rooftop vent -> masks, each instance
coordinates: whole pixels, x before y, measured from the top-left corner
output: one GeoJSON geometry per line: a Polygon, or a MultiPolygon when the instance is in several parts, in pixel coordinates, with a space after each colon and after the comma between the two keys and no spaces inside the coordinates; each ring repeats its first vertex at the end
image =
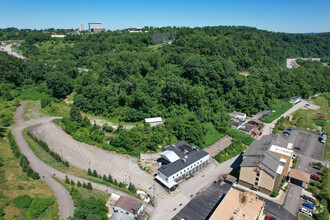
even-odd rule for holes
{"type": "Polygon", "coordinates": [[[186,159],[188,159],[188,156],[186,155],[183,157],[186,159]]]}
{"type": "Polygon", "coordinates": [[[186,160],[185,157],[184,159],[183,157],[182,160],[185,164],[186,160]]]}
{"type": "Polygon", "coordinates": [[[186,154],[190,153],[186,150],[184,150],[184,153],[186,154]]]}
{"type": "Polygon", "coordinates": [[[259,164],[259,161],[256,161],[257,164],[259,164]]]}

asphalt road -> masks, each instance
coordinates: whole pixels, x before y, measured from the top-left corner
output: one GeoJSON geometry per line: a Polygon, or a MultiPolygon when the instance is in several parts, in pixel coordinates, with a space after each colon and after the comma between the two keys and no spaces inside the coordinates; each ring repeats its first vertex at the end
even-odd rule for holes
{"type": "Polygon", "coordinates": [[[53,178],[49,172],[49,167],[38,158],[37,158],[33,152],[29,147],[22,134],[23,129],[31,125],[38,123],[42,123],[51,120],[55,119],[55,117],[45,118],[36,120],[29,122],[22,122],[24,121],[22,117],[26,105],[23,101],[23,104],[19,107],[15,113],[14,117],[17,121],[18,124],[11,127],[17,143],[20,148],[22,153],[26,156],[29,161],[31,167],[34,171],[38,172],[40,176],[53,191],[57,199],[59,205],[61,218],[66,219],[73,215],[74,209],[75,209],[73,201],[68,191],[64,187],[63,185],[58,182],[53,178]]]}

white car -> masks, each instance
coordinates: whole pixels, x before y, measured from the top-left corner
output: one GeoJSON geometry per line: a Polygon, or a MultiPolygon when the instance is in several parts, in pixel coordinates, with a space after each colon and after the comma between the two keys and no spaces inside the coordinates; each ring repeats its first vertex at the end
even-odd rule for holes
{"type": "Polygon", "coordinates": [[[299,211],[302,212],[302,213],[312,217],[313,215],[313,213],[309,210],[303,207],[301,207],[299,211]]]}

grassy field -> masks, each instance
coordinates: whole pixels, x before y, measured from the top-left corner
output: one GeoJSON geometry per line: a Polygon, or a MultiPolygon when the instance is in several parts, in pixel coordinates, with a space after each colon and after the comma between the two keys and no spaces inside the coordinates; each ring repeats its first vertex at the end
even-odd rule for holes
{"type": "MultiPolygon", "coordinates": [[[[19,165],[19,161],[13,155],[6,137],[2,137],[0,140],[0,152],[1,156],[4,160],[4,165],[0,167],[0,208],[4,207],[3,208],[4,213],[5,211],[4,219],[26,219],[25,215],[27,210],[28,209],[19,209],[14,206],[12,200],[17,196],[27,194],[33,198],[37,196],[46,197],[52,197],[56,200],[52,191],[42,179],[37,180],[33,180],[27,177],[26,173],[23,173],[19,165]]],[[[38,219],[59,219],[59,210],[57,202],[38,217],[38,219]]]]}
{"type": "Polygon", "coordinates": [[[293,107],[293,104],[289,103],[288,101],[276,100],[270,105],[270,109],[274,110],[275,112],[272,113],[266,117],[262,119],[261,117],[260,120],[264,121],[266,123],[270,123],[272,122],[280,116],[287,111],[292,107],[293,107]]]}
{"type": "Polygon", "coordinates": [[[11,125],[15,123],[13,119],[13,115],[16,109],[19,105],[19,100],[15,100],[13,101],[1,101],[0,104],[0,125],[2,126],[6,126],[11,125]]]}
{"type": "Polygon", "coordinates": [[[148,48],[156,50],[162,47],[164,45],[162,44],[156,44],[154,45],[149,45],[148,48]]]}
{"type": "MultiPolygon", "coordinates": [[[[316,110],[306,109],[308,110],[302,109],[301,109],[297,111],[292,115],[294,115],[293,120],[287,124],[301,129],[308,130],[316,132],[317,127],[313,120],[317,119],[316,116],[317,113],[325,114],[325,119],[329,121],[330,119],[330,113],[329,115],[330,110],[328,101],[325,97],[321,96],[319,96],[315,99],[313,99],[313,103],[316,105],[320,106],[320,109],[316,110]]],[[[330,159],[330,138],[327,138],[326,147],[323,159],[326,160],[330,159]]],[[[330,134],[330,123],[327,123],[323,128],[322,132],[326,132],[324,133],[330,134]]]]}
{"type": "Polygon", "coordinates": [[[204,137],[205,144],[204,144],[203,148],[207,147],[213,144],[223,137],[224,135],[225,134],[221,134],[216,130],[211,122],[207,122],[209,123],[205,123],[205,127],[207,128],[207,132],[205,136],[204,137]]]}

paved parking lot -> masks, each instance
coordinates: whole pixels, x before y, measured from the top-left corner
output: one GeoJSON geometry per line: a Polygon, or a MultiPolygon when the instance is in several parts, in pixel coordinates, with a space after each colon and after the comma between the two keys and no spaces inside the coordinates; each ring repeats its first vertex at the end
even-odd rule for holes
{"type": "MultiPolygon", "coordinates": [[[[293,144],[293,147],[300,147],[302,150],[294,149],[295,153],[300,156],[300,158],[296,168],[297,169],[310,174],[314,174],[318,172],[318,171],[311,167],[311,163],[314,162],[320,162],[320,161],[324,164],[329,162],[321,161],[325,145],[319,142],[318,137],[319,139],[319,134],[299,129],[292,128],[291,135],[287,136],[283,135],[283,137],[293,144]]],[[[299,213],[299,209],[303,201],[300,197],[303,189],[301,187],[291,184],[291,185],[288,191],[287,196],[283,205],[287,210],[297,217],[299,213]]]]}

